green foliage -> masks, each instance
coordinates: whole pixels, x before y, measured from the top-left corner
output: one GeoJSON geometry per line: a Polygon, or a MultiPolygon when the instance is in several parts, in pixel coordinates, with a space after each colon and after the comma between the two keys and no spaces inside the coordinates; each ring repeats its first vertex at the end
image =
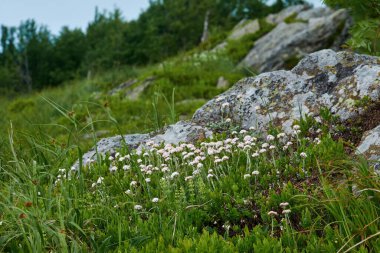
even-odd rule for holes
{"type": "Polygon", "coordinates": [[[260,19],[259,22],[260,26],[260,30],[255,33],[251,34],[247,34],[245,35],[241,38],[237,40],[229,40],[225,50],[226,53],[234,63],[237,63],[244,58],[247,54],[254,46],[255,41],[262,37],[264,35],[270,32],[275,26],[266,22],[264,19],[260,19]]]}
{"type": "MultiPolygon", "coordinates": [[[[223,0],[219,1],[207,0],[188,1],[184,0],[170,0],[166,1],[151,1],[147,10],[143,12],[137,20],[129,22],[125,21],[120,10],[116,9],[111,12],[100,12],[96,10],[95,16],[84,32],[78,29],[71,30],[64,26],[59,35],[53,36],[44,26],[40,26],[33,20],[28,20],[17,27],[1,27],[0,75],[0,90],[9,93],[29,92],[47,87],[59,85],[65,82],[79,78],[90,77],[114,69],[126,68],[125,66],[143,65],[160,62],[179,53],[196,48],[199,44],[203,29],[203,15],[209,12],[210,39],[198,47],[210,49],[225,38],[227,32],[238,22],[244,18],[262,18],[270,13],[277,12],[289,4],[294,4],[293,1],[278,1],[272,6],[267,5],[264,0],[223,0]]],[[[238,59],[244,50],[238,50],[238,59]]]]}
{"type": "Polygon", "coordinates": [[[288,70],[292,69],[293,68],[297,65],[300,60],[300,57],[295,56],[291,56],[287,58],[284,62],[284,68],[288,70]]]}
{"type": "Polygon", "coordinates": [[[301,19],[297,19],[297,17],[298,13],[295,13],[291,15],[284,19],[284,22],[288,24],[295,23],[306,23],[309,21],[301,19]]]}
{"type": "Polygon", "coordinates": [[[342,0],[323,0],[328,5],[334,7],[344,8],[348,8],[355,19],[355,23],[350,32],[351,32],[352,37],[347,44],[353,49],[368,54],[376,55],[380,55],[380,18],[379,20],[380,12],[380,4],[378,0],[369,0],[365,1],[357,0],[348,1],[342,0]]]}
{"type": "MultiPolygon", "coordinates": [[[[48,166],[43,164],[42,153],[38,154],[35,161],[22,160],[22,154],[14,153],[13,163],[0,164],[0,194],[0,238],[2,251],[57,251],[150,252],[154,251],[165,252],[331,252],[350,250],[354,252],[366,252],[365,249],[379,250],[379,181],[370,165],[364,161],[350,161],[336,142],[327,135],[320,134],[320,144],[301,135],[282,135],[272,138],[254,130],[246,132],[234,133],[231,137],[216,135],[214,140],[196,144],[182,144],[178,148],[159,145],[141,152],[121,150],[77,171],[60,166],[48,166]],[[255,156],[251,156],[260,149],[265,140],[275,147],[255,156]],[[204,159],[195,163],[203,166],[191,164],[196,156],[191,154],[191,149],[204,159]],[[160,150],[170,151],[170,158],[164,161],[160,150]],[[345,179],[335,183],[337,173],[343,174],[345,179]],[[277,215],[271,216],[268,211],[275,211],[277,215]],[[300,156],[302,150],[308,156],[300,156]],[[353,185],[358,188],[352,193],[353,185]],[[221,162],[216,160],[226,156],[221,162]]],[[[11,129],[10,140],[15,137],[11,129]]]]}

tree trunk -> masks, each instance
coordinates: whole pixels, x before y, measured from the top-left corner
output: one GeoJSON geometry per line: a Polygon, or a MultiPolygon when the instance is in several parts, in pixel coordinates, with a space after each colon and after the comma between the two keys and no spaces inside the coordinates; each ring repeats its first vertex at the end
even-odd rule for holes
{"type": "Polygon", "coordinates": [[[207,41],[209,36],[209,19],[210,11],[207,11],[205,15],[205,17],[203,29],[203,33],[201,39],[201,43],[203,43],[207,41]]]}

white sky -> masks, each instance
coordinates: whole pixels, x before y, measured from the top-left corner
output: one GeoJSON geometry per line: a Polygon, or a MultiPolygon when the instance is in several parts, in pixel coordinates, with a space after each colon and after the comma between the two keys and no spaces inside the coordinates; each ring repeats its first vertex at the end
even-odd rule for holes
{"type": "Polygon", "coordinates": [[[93,20],[96,6],[101,10],[106,10],[111,11],[116,7],[120,8],[126,20],[136,19],[142,10],[146,9],[149,5],[149,0],[0,0],[0,25],[13,26],[18,26],[20,22],[30,18],[35,19],[38,24],[47,25],[50,31],[54,34],[58,34],[60,30],[63,26],[69,26],[70,28],[74,28],[78,27],[84,29],[86,28],[88,23],[93,20]]]}
{"type": "MultiPolygon", "coordinates": [[[[0,0],[0,25],[13,26],[18,26],[21,21],[31,18],[36,20],[38,24],[47,25],[50,31],[54,34],[58,34],[60,30],[63,26],[68,26],[73,29],[77,27],[85,29],[89,21],[93,20],[96,6],[101,10],[106,10],[111,11],[116,7],[120,8],[125,18],[128,20],[136,19],[142,11],[149,6],[149,0],[0,0]]],[[[308,0],[316,6],[321,6],[322,0],[308,0]]],[[[275,1],[271,0],[267,2],[275,1]]]]}

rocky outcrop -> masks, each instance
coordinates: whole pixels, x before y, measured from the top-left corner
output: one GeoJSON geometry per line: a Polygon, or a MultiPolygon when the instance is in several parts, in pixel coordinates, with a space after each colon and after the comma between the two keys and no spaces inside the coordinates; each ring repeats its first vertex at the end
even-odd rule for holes
{"type": "Polygon", "coordinates": [[[331,50],[323,50],[309,55],[302,60],[290,71],[283,70],[270,72],[241,80],[230,89],[207,103],[196,112],[192,119],[194,123],[205,126],[212,122],[220,122],[228,118],[244,128],[255,127],[264,129],[268,126],[269,122],[273,122],[289,131],[294,120],[298,118],[303,114],[318,116],[321,107],[325,107],[343,120],[355,116],[357,112],[353,106],[355,101],[365,98],[369,98],[374,101],[379,99],[380,93],[380,69],[379,58],[347,52],[335,52],[331,50]]]}
{"type": "Polygon", "coordinates": [[[122,94],[128,99],[131,100],[137,100],[142,93],[151,85],[153,84],[156,79],[154,76],[147,78],[140,82],[136,79],[132,79],[125,82],[116,87],[109,92],[109,95],[122,94]]]}
{"type": "Polygon", "coordinates": [[[213,52],[218,51],[225,49],[228,43],[227,41],[235,40],[239,40],[240,39],[246,35],[253,34],[259,31],[260,29],[260,25],[258,20],[257,19],[253,20],[249,20],[245,19],[241,21],[240,21],[233,29],[229,36],[227,37],[226,41],[223,42],[218,45],[212,50],[213,52]]]}
{"type": "MultiPolygon", "coordinates": [[[[270,122],[282,127],[285,131],[290,132],[293,121],[299,119],[302,114],[312,115],[317,118],[321,108],[325,107],[344,121],[358,115],[358,112],[354,106],[355,102],[363,99],[377,101],[380,97],[380,62],[379,58],[347,52],[337,52],[327,49],[310,54],[302,60],[290,71],[283,70],[264,73],[257,76],[244,79],[240,81],[224,93],[211,100],[195,112],[191,122],[185,122],[181,121],[167,127],[160,133],[142,134],[119,136],[102,139],[95,147],[83,156],[83,164],[85,165],[95,159],[97,154],[103,154],[114,151],[123,146],[131,148],[140,148],[150,141],[177,144],[181,142],[192,142],[209,137],[213,134],[206,127],[211,123],[223,122],[228,119],[233,123],[247,129],[252,126],[265,130],[270,122]]],[[[369,154],[371,158],[379,159],[380,133],[380,126],[366,134],[359,148],[359,152],[369,154]]],[[[78,169],[79,161],[73,166],[78,169]]]]}
{"type": "Polygon", "coordinates": [[[144,91],[146,89],[151,85],[154,83],[155,77],[149,77],[142,81],[141,84],[130,90],[127,90],[125,94],[126,98],[130,99],[131,100],[137,100],[139,97],[144,91]]]}
{"type": "MultiPolygon", "coordinates": [[[[101,139],[94,147],[85,153],[82,157],[82,162],[83,166],[85,166],[96,160],[98,155],[101,156],[107,153],[114,153],[118,149],[122,148],[124,146],[133,149],[137,148],[139,145],[149,138],[149,134],[131,134],[133,135],[115,136],[101,139]]],[[[71,168],[75,170],[79,168],[79,160],[71,168]]]]}
{"type": "MultiPolygon", "coordinates": [[[[307,54],[321,49],[328,48],[337,47],[347,35],[347,26],[349,26],[347,11],[343,10],[334,11],[323,8],[317,10],[311,9],[300,13],[287,22],[281,22],[270,32],[255,42],[254,46],[240,64],[240,66],[250,67],[261,73],[266,71],[277,70],[293,64],[293,63],[307,54]]],[[[266,19],[276,23],[285,19],[281,12],[274,17],[266,19]]]]}
{"type": "MultiPolygon", "coordinates": [[[[206,128],[189,122],[181,121],[177,123],[166,127],[161,133],[139,134],[135,134],[105,138],[101,139],[94,147],[83,155],[82,160],[83,167],[97,159],[97,155],[102,156],[108,153],[114,153],[118,149],[125,147],[132,149],[139,149],[144,147],[147,142],[153,142],[158,144],[165,143],[177,144],[181,142],[194,142],[204,138],[208,138],[212,136],[212,132],[206,128]]],[[[79,169],[79,160],[73,166],[73,170],[79,169]]]]}
{"type": "Polygon", "coordinates": [[[114,95],[121,91],[122,91],[132,86],[138,82],[138,80],[136,79],[132,79],[122,83],[116,87],[111,90],[108,94],[110,95],[114,95]]]}
{"type": "Polygon", "coordinates": [[[362,140],[357,149],[357,153],[360,154],[364,155],[367,159],[379,161],[380,159],[380,125],[375,128],[369,131],[368,131],[363,135],[362,140]]]}
{"type": "Polygon", "coordinates": [[[257,19],[255,20],[243,20],[237,24],[228,37],[228,40],[237,40],[248,34],[252,34],[255,33],[260,30],[260,25],[257,19]]]}
{"type": "MultiPolygon", "coordinates": [[[[279,24],[285,21],[286,19],[295,15],[298,15],[303,12],[311,9],[311,6],[306,4],[304,5],[299,5],[291,6],[285,9],[284,9],[278,13],[274,14],[270,14],[266,19],[266,22],[273,24],[279,24]]],[[[321,12],[321,15],[318,9],[318,16],[324,15],[321,12]]],[[[320,8],[323,9],[327,9],[325,8],[320,8]]]]}

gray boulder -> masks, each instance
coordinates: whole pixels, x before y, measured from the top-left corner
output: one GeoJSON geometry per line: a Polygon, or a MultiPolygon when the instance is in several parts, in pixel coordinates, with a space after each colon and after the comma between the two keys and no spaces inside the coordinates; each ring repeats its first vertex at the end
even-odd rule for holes
{"type": "MultiPolygon", "coordinates": [[[[94,147],[85,153],[82,157],[82,163],[84,167],[89,164],[93,161],[97,159],[97,155],[103,156],[107,153],[114,153],[118,149],[122,148],[124,145],[132,150],[140,146],[139,145],[145,141],[149,138],[149,134],[130,134],[132,135],[116,136],[101,139],[94,147]]],[[[77,170],[79,167],[79,159],[72,167],[72,169],[77,170]]]]}
{"type": "Polygon", "coordinates": [[[129,80],[125,82],[121,83],[121,84],[114,88],[110,91],[109,90],[109,95],[114,95],[121,91],[126,89],[137,83],[139,81],[136,79],[132,79],[130,80],[129,80]]]}
{"type": "Polygon", "coordinates": [[[236,25],[229,36],[228,35],[228,40],[237,40],[243,37],[244,35],[251,34],[255,33],[260,30],[260,25],[257,19],[253,20],[243,20],[236,25]]]}
{"type": "Polygon", "coordinates": [[[154,77],[149,77],[142,81],[143,82],[134,88],[126,91],[126,98],[130,99],[131,100],[137,100],[139,97],[149,86],[153,84],[156,78],[154,77]]]}
{"type": "Polygon", "coordinates": [[[248,128],[252,126],[265,129],[270,121],[281,126],[287,131],[291,131],[291,125],[295,119],[299,119],[301,114],[305,114],[317,116],[321,107],[327,107],[333,113],[345,120],[357,114],[354,105],[355,101],[367,97],[374,101],[379,100],[380,90],[380,69],[379,58],[347,52],[337,52],[327,49],[310,54],[302,60],[290,71],[281,70],[261,74],[257,76],[244,79],[240,81],[227,91],[207,103],[194,114],[192,121],[197,124],[205,126],[211,122],[219,122],[229,118],[244,128],[248,128]]]}
{"type": "MultiPolygon", "coordinates": [[[[82,160],[83,167],[97,159],[97,155],[103,156],[107,153],[114,153],[119,149],[126,146],[130,149],[139,149],[144,148],[147,142],[153,142],[158,144],[163,143],[177,144],[183,142],[194,142],[198,140],[202,140],[204,138],[208,138],[212,136],[212,132],[206,128],[190,122],[180,121],[175,124],[167,126],[161,133],[139,134],[133,134],[121,136],[116,136],[102,139],[90,150],[83,155],[82,160]]],[[[73,170],[79,169],[79,160],[73,166],[73,170]]]]}
{"type": "Polygon", "coordinates": [[[368,131],[363,135],[362,140],[357,149],[357,154],[361,154],[368,158],[366,159],[379,161],[380,159],[380,125],[375,128],[369,131],[368,131]]]}
{"type": "Polygon", "coordinates": [[[326,8],[310,9],[306,6],[302,5],[288,8],[277,14],[268,17],[267,21],[273,23],[278,24],[273,30],[255,42],[254,46],[251,50],[238,66],[249,67],[261,72],[276,70],[281,69],[289,65],[293,65],[295,61],[310,53],[314,52],[321,49],[339,47],[347,36],[347,28],[350,24],[349,20],[348,12],[342,9],[335,12],[326,8]],[[288,17],[297,14],[291,22],[283,22],[288,17]]]}
{"type": "Polygon", "coordinates": [[[284,22],[284,20],[291,16],[296,15],[304,11],[306,11],[310,9],[312,7],[309,5],[304,4],[306,5],[299,5],[291,6],[285,9],[284,9],[278,13],[274,14],[270,14],[266,19],[266,22],[274,24],[279,24],[283,22],[284,22]]]}

